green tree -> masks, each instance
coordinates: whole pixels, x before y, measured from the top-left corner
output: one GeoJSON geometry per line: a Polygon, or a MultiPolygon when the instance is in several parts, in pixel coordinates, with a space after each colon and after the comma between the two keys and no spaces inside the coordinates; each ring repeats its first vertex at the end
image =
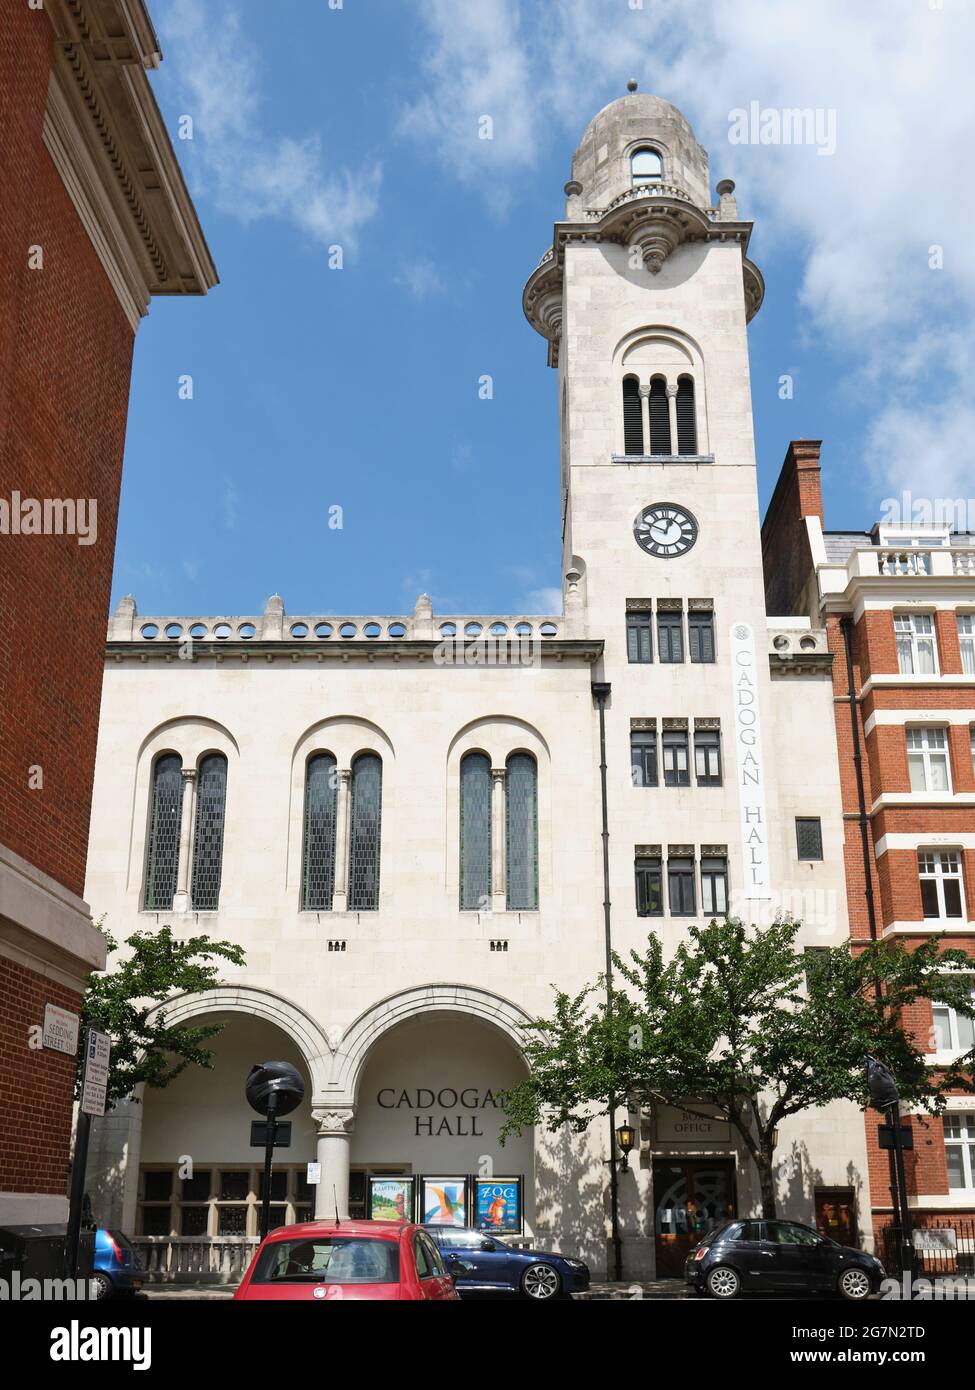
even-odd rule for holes
{"type": "Polygon", "coordinates": [[[556,991],[553,1016],[527,1025],[525,1051],[529,1077],[502,1097],[506,1118],[501,1138],[537,1123],[583,1130],[596,1115],[609,1113],[612,1097],[642,1106],[660,1102],[698,1114],[717,1113],[736,1130],[757,1168],[765,1217],[775,1217],[774,1153],[776,1128],[789,1116],[842,1099],[867,1106],[864,1056],[872,1053],[891,1067],[904,1102],[938,1114],[950,1089],[971,1089],[975,1048],[950,1067],[931,1068],[924,1057],[935,1049],[927,1034],[918,1038],[909,1026],[916,1004],[936,998],[972,1018],[972,960],[936,935],[912,950],[895,941],[831,948],[803,954],[795,949],[800,923],[786,918],[760,930],[729,918],[690,928],[688,938],[666,962],[659,939],[651,934],[646,952],[614,957],[615,972],[608,990],[605,976],[576,995],[556,991]]]}
{"type": "MultiPolygon", "coordinates": [[[[128,1096],[139,1082],[158,1089],[167,1086],[189,1065],[212,1067],[212,1053],[204,1044],[222,1030],[222,1025],[169,1025],[162,1004],[179,994],[205,992],[219,986],[219,963],[244,964],[243,948],[227,941],[211,941],[205,934],[178,941],[168,926],[155,931],[137,931],[125,941],[130,953],[109,971],[91,976],[81,1009],[82,1037],[92,1027],[112,1037],[108,1091],[109,1106],[128,1096]]],[[[104,935],[110,952],[117,950],[117,942],[99,921],[95,924],[104,935]]],[[[79,1054],[76,1094],[80,1094],[84,1057],[79,1054]]]]}

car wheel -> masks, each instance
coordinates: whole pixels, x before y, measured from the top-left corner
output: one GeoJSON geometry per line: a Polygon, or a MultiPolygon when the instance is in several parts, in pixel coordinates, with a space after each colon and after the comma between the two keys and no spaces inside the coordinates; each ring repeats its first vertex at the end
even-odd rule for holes
{"type": "Polygon", "coordinates": [[[558,1273],[551,1265],[544,1263],[534,1263],[526,1269],[521,1281],[522,1292],[528,1297],[536,1301],[547,1301],[557,1296],[561,1288],[561,1281],[558,1273]]]}
{"type": "Polygon", "coordinates": [[[90,1284],[92,1288],[94,1298],[99,1301],[109,1299],[113,1292],[113,1285],[109,1276],[103,1272],[95,1271],[90,1277],[90,1284]]]}
{"type": "Polygon", "coordinates": [[[871,1292],[871,1281],[866,1271],[859,1267],[852,1267],[845,1270],[839,1278],[839,1291],[844,1298],[853,1301],[864,1300],[871,1292]]]}
{"type": "Polygon", "coordinates": [[[709,1272],[706,1278],[706,1285],[709,1294],[716,1299],[727,1300],[733,1299],[738,1296],[741,1290],[741,1281],[737,1271],[727,1266],[718,1266],[709,1272]]]}

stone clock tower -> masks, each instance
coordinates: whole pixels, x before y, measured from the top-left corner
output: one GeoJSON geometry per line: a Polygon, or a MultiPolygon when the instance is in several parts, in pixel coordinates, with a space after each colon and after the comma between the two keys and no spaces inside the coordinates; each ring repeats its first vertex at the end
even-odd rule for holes
{"type": "MultiPolygon", "coordinates": [[[[634,916],[631,855],[659,862],[663,895],[667,896],[669,860],[694,860],[696,880],[703,859],[726,857],[731,895],[744,916],[766,903],[777,882],[768,830],[772,788],[762,732],[770,716],[766,625],[746,327],[763,300],[763,277],[747,256],[752,224],[739,219],[731,180],[722,181],[711,199],[708,156],[676,107],[631,85],[629,94],[605,107],[589,124],[573,160],[565,217],[524,292],[525,313],[548,342],[549,363],[558,369],[561,416],[561,466],[566,614],[579,633],[606,642],[602,680],[611,684],[607,721],[615,933],[645,935],[634,916]],[[657,786],[631,786],[630,734],[656,734],[657,786]],[[720,735],[721,785],[698,785],[695,766],[696,734],[720,735]],[[686,734],[686,774],[666,785],[664,763],[681,733],[686,734]],[[699,622],[710,628],[714,648],[701,651],[699,622]]],[[[680,929],[665,908],[663,930],[680,929]]]]}

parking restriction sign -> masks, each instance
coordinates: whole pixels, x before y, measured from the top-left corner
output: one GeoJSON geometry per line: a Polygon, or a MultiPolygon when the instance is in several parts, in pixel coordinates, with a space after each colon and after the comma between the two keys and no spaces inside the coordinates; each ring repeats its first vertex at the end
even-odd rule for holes
{"type": "Polygon", "coordinates": [[[85,1068],[80,1108],[86,1115],[104,1116],[106,1107],[108,1078],[111,1043],[109,1035],[91,1029],[88,1035],[85,1068]]]}

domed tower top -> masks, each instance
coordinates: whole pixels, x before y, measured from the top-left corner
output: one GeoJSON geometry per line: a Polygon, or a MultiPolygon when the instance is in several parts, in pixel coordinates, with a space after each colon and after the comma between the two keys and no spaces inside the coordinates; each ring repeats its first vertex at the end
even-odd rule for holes
{"type": "Polygon", "coordinates": [[[675,188],[701,210],[711,206],[708,154],[697,142],[689,123],[674,105],[654,95],[638,92],[636,82],[630,81],[627,95],[606,105],[590,123],[573,158],[571,183],[567,187],[574,216],[606,209],[615,198],[640,185],[675,188]]]}

